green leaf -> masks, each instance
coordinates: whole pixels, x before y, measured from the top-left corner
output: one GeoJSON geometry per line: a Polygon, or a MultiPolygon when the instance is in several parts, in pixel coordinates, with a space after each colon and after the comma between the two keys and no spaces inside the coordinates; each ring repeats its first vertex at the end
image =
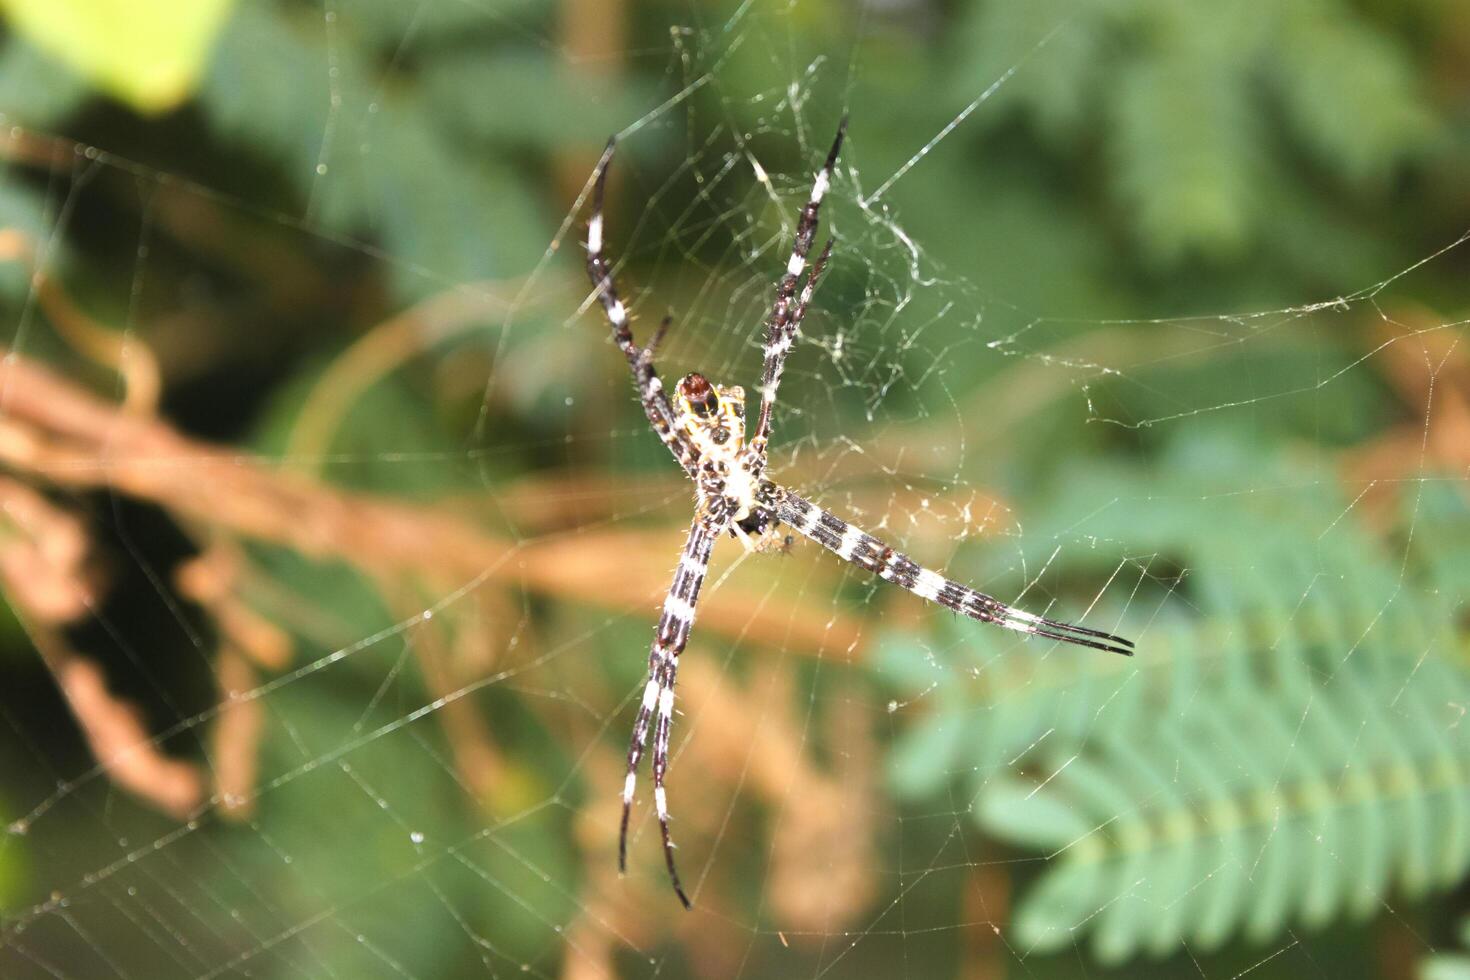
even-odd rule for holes
{"type": "MultiPolygon", "coordinates": [[[[1061,949],[1089,933],[1095,954],[1105,962],[1217,949],[1236,936],[1270,944],[1293,924],[1312,929],[1377,913],[1390,891],[1410,898],[1454,886],[1470,869],[1470,732],[1458,722],[1458,706],[1470,702],[1470,673],[1459,659],[1461,581],[1470,573],[1470,548],[1454,547],[1470,530],[1470,510],[1459,488],[1416,495],[1404,521],[1414,529],[1411,546],[1364,524],[1306,454],[1276,455],[1214,426],[1198,426],[1161,449],[1156,466],[1107,468],[1081,460],[1028,509],[1022,559],[984,549],[976,578],[999,582],[1011,566],[1066,571],[1087,566],[1098,551],[1071,541],[1068,529],[1084,526],[1100,540],[1127,540],[1144,567],[1166,555],[1188,574],[1156,599],[1114,576],[1152,628],[1108,627],[1138,640],[1139,656],[1128,662],[1058,648],[1046,656],[987,656],[984,670],[947,670],[938,704],[912,736],[919,745],[958,725],[968,734],[948,770],[974,786],[976,821],[988,834],[1050,858],[1047,872],[1017,908],[1017,942],[1040,950],[1061,949]]],[[[952,642],[948,623],[936,647],[960,656],[972,645],[952,642]]]]}
{"type": "Polygon", "coordinates": [[[539,50],[513,50],[488,57],[478,52],[450,52],[435,58],[424,67],[423,80],[426,94],[446,122],[478,138],[545,149],[564,147],[570,134],[588,141],[586,149],[593,153],[623,121],[636,119],[653,94],[637,86],[607,86],[603,80],[570,72],[539,50]]]}
{"type": "Polygon", "coordinates": [[[1423,961],[1419,970],[1419,980],[1470,980],[1470,956],[1460,955],[1439,955],[1430,957],[1423,961]]]}
{"type": "MultiPolygon", "coordinates": [[[[24,844],[25,837],[11,835],[6,846],[0,848],[0,913],[13,908],[21,899],[25,892],[31,873],[29,858],[29,850],[24,844]]],[[[0,833],[16,815],[4,801],[0,799],[0,833]]]]}
{"type": "Polygon", "coordinates": [[[957,54],[950,96],[961,105],[979,97],[1014,67],[1016,73],[993,92],[984,118],[992,124],[1006,116],[1005,108],[1014,107],[1031,116],[1042,133],[1058,144],[1073,142],[1085,131],[1088,111],[1103,77],[1104,55],[1112,30],[1105,4],[1082,8],[1073,0],[1035,0],[1025,3],[975,3],[967,6],[951,38],[957,54]]]}
{"type": "MultiPolygon", "coordinates": [[[[1259,943],[1271,942],[1292,919],[1317,928],[1339,915],[1362,916],[1376,910],[1393,886],[1413,897],[1429,886],[1416,867],[1422,848],[1440,846],[1439,827],[1470,812],[1470,774],[1461,766],[1447,773],[1436,752],[1425,753],[1401,722],[1375,718],[1364,733],[1365,706],[1422,698],[1470,698],[1470,681],[1446,665],[1426,663],[1410,674],[1383,672],[1375,656],[1365,653],[1348,661],[1301,700],[1268,690],[1251,700],[1199,700],[1187,720],[1160,729],[1146,717],[1079,747],[1077,756],[1053,761],[1031,781],[994,783],[977,808],[987,830],[1007,841],[1049,853],[1061,852],[1053,874],[1075,888],[1082,879],[1096,884],[1090,898],[1103,909],[1088,925],[1099,960],[1115,964],[1143,952],[1167,956],[1183,942],[1209,949],[1223,941],[1227,921],[1259,943]],[[1021,810],[1015,800],[1025,792],[1043,800],[1046,809],[1021,810]],[[1066,816],[1052,821],[1026,818],[1049,812],[1066,816]],[[1245,736],[1222,741],[1222,730],[1245,736]],[[1209,917],[1194,910],[1214,907],[1209,917]]],[[[1023,899],[1021,942],[1048,944],[1079,929],[1078,904],[1057,905],[1058,886],[1041,885],[1035,907],[1023,899]]],[[[1470,855],[1435,852],[1447,879],[1470,870],[1470,855]]],[[[1470,736],[1456,735],[1461,759],[1470,751],[1470,736]]]]}
{"type": "Polygon", "coordinates": [[[307,222],[346,237],[379,243],[387,258],[385,269],[401,297],[413,299],[467,282],[525,271],[540,254],[549,225],[528,182],[500,153],[467,153],[451,106],[442,104],[443,90],[426,85],[415,75],[405,74],[386,85],[377,69],[372,51],[344,41],[329,48],[317,23],[313,32],[267,6],[246,5],[235,13],[200,92],[200,104],[216,130],[280,166],[300,194],[307,222]],[[329,62],[334,70],[329,79],[322,67],[329,62]],[[303,90],[321,96],[303,99],[303,90]]]}
{"type": "Polygon", "coordinates": [[[906,730],[896,742],[888,757],[890,780],[895,793],[904,798],[921,798],[937,791],[952,780],[954,767],[960,763],[966,730],[962,717],[949,712],[938,711],[906,730]]]}
{"type": "Polygon", "coordinates": [[[1382,182],[1396,164],[1422,154],[1439,134],[1440,125],[1416,84],[1411,63],[1387,36],[1346,15],[1336,5],[1308,0],[1280,6],[1278,49],[1268,63],[1279,83],[1274,89],[1292,121],[1295,132],[1327,167],[1356,182],[1382,182]],[[1352,112],[1343,112],[1343,105],[1352,105],[1352,112]]]}
{"type": "Polygon", "coordinates": [[[36,250],[41,250],[50,270],[54,272],[66,266],[70,251],[65,240],[50,234],[54,219],[43,197],[30,187],[17,180],[15,172],[8,172],[0,182],[0,226],[11,239],[5,250],[13,252],[0,262],[0,296],[17,303],[28,294],[32,285],[32,269],[25,252],[34,257],[36,250]]]}
{"type": "Polygon", "coordinates": [[[312,959],[325,973],[342,976],[370,976],[388,958],[413,965],[422,975],[443,976],[454,973],[470,927],[491,971],[518,972],[524,965],[547,961],[562,942],[559,925],[572,917],[576,875],[567,822],[545,814],[543,797],[520,814],[498,821],[466,801],[438,726],[429,720],[403,732],[405,705],[423,705],[424,696],[384,684],[382,670],[404,655],[402,636],[391,637],[270,696],[261,762],[261,789],[249,829],[221,836],[233,862],[250,869],[250,895],[288,923],[306,920],[328,908],[340,909],[354,928],[324,930],[312,939],[312,959]],[[376,673],[361,675],[348,661],[376,659],[376,673]],[[364,711],[376,692],[390,701],[377,711],[364,711]],[[447,905],[457,913],[425,916],[422,909],[447,905]],[[374,948],[364,949],[359,936],[370,936],[374,948]]]}
{"type": "Polygon", "coordinates": [[[64,63],[99,89],[144,113],[159,113],[172,109],[191,96],[197,84],[214,41],[231,6],[231,0],[191,0],[185,4],[167,0],[0,0],[0,8],[19,33],[64,63]]]}
{"type": "MultiPolygon", "coordinates": [[[[951,31],[945,93],[949,116],[997,84],[970,125],[997,131],[1017,116],[1056,149],[1072,183],[1085,188],[1099,177],[1114,188],[1119,219],[1132,233],[1145,260],[1159,270],[1198,260],[1240,268],[1259,260],[1264,281],[1280,282],[1284,257],[1314,286],[1349,272],[1357,252],[1386,242],[1343,209],[1340,194],[1326,200],[1319,174],[1303,173],[1298,148],[1304,145],[1325,169],[1367,189],[1384,190],[1396,168],[1448,150],[1449,128],[1431,104],[1433,56],[1411,57],[1419,37],[1398,37],[1378,18],[1343,0],[1313,0],[1266,6],[1246,17],[1230,4],[1180,3],[1175,0],[974,0],[960,5],[951,31]],[[1101,169],[1093,149],[1100,144],[1108,151],[1101,169]],[[1306,219],[1317,212],[1338,231],[1306,219]]],[[[1187,303],[1198,306],[1200,285],[1191,276],[1187,303]]],[[[1230,301],[1239,303],[1243,277],[1235,276],[1230,301]]],[[[1034,172],[1036,154],[1021,151],[1034,172]]]]}
{"type": "Polygon", "coordinates": [[[1121,67],[1109,111],[1108,146],[1117,194],[1146,254],[1161,267],[1197,256],[1216,261],[1238,257],[1248,244],[1257,215],[1255,187],[1262,181],[1255,113],[1248,103],[1237,61],[1209,47],[1171,46],[1121,67]]]}
{"type": "Polygon", "coordinates": [[[24,40],[13,36],[6,38],[0,51],[0,106],[9,120],[37,127],[54,125],[77,108],[88,94],[87,86],[75,75],[59,69],[54,59],[24,40]]]}
{"type": "Polygon", "coordinates": [[[1054,845],[1056,841],[1080,842],[1098,828],[1091,825],[1081,813],[1068,807],[1059,807],[1051,797],[1037,793],[1035,785],[1031,781],[1004,774],[988,782],[978,802],[976,817],[989,832],[1018,846],[1040,848],[1054,845]]]}
{"type": "Polygon", "coordinates": [[[935,654],[933,647],[906,631],[891,631],[884,634],[876,645],[874,665],[876,671],[901,689],[907,696],[924,695],[945,685],[950,672],[935,654]]]}

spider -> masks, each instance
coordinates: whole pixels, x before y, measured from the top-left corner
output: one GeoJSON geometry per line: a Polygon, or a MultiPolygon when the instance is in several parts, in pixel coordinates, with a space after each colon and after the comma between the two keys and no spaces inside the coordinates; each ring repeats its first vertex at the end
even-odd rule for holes
{"type": "Polygon", "coordinates": [[[779,525],[784,524],[855,565],[928,600],[976,620],[1036,636],[1131,656],[1133,642],[1107,633],[1048,619],[1020,610],[923,567],[870,534],[767,478],[767,449],[772,430],[774,404],[784,364],[835,243],[830,237],[807,272],[808,257],[817,228],[820,204],[829,187],[847,125],[845,116],[799,217],[793,248],[767,320],[759,413],[748,439],[745,426],[745,391],[740,387],[714,384],[697,372],[684,375],[670,397],[653,365],[655,353],[671,322],[666,316],[645,346],[634,344],[627,309],[619,297],[604,249],[603,213],[606,178],[617,140],[610,139],[596,167],[586,245],[588,274],[612,330],[612,338],[628,362],[647,420],[695,485],[695,514],[651,645],[648,679],[631,733],[623,795],[618,857],[620,873],[626,870],[628,828],[638,768],[655,715],[652,760],[655,804],[668,872],[677,897],[686,909],[693,907],[677,875],[665,788],[678,659],[687,642],[715,540],[728,533],[751,551],[782,547],[779,525]]]}

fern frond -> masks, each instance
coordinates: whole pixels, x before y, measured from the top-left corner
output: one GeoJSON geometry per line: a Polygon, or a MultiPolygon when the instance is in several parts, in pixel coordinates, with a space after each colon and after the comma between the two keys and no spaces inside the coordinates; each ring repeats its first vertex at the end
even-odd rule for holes
{"type": "Polygon", "coordinates": [[[1381,182],[1393,166],[1424,151],[1436,133],[1438,122],[1414,79],[1412,63],[1380,32],[1372,31],[1331,4],[1309,0],[1280,6],[1277,39],[1268,62],[1268,73],[1276,80],[1275,91],[1290,120],[1293,131],[1328,168],[1355,182],[1381,182]],[[1352,112],[1343,112],[1343,105],[1352,105],[1352,112]]]}
{"type": "Polygon", "coordinates": [[[1037,951],[1067,948],[1088,931],[1098,959],[1113,964],[1140,953],[1167,956],[1184,943],[1201,952],[1218,947],[1238,931],[1258,942],[1270,941],[1286,923],[1318,928],[1342,914],[1360,920],[1378,909],[1393,886],[1409,897],[1454,884],[1470,865],[1470,730],[1453,727],[1457,714],[1450,704],[1470,698],[1466,677],[1438,661],[1428,661],[1407,680],[1380,670],[1369,657],[1349,659],[1330,679],[1300,691],[1298,697],[1200,697],[1191,712],[1162,724],[1101,730],[1080,747],[1052,751],[1034,772],[997,776],[977,800],[981,824],[999,838],[1048,852],[1050,868],[1015,918],[1016,942],[1037,951]]]}
{"type": "MultiPolygon", "coordinates": [[[[932,651],[912,637],[885,649],[883,663],[925,717],[899,743],[891,760],[896,789],[916,796],[963,784],[982,828],[1002,841],[1047,855],[1049,868],[1018,908],[1018,945],[1053,950],[1089,934],[1102,960],[1216,948],[1238,933],[1264,943],[1292,922],[1309,927],[1375,913],[1392,889],[1410,897],[1454,885],[1470,865],[1470,725],[1460,723],[1470,699],[1470,675],[1460,654],[1460,600],[1470,576],[1470,510],[1458,485],[1426,485],[1410,504],[1411,537],[1388,538],[1361,523],[1333,483],[1302,459],[1274,457],[1224,437],[1198,431],[1167,451],[1152,472],[1080,466],[1028,524],[1022,567],[1033,567],[1064,542],[1061,529],[1084,526],[1103,541],[1129,541],[1141,571],[1154,559],[1185,569],[1181,585],[1159,600],[1117,577],[1095,614],[1139,642],[1139,657],[1121,665],[1030,642],[1014,656],[996,656],[996,643],[1018,644],[947,624],[932,651]],[[1102,613],[1122,595],[1135,597],[1121,620],[1102,613]]],[[[1062,547],[1054,568],[1098,552],[1062,547]]],[[[1005,575],[992,566],[974,577],[992,583],[1005,575]]]]}
{"type": "Polygon", "coordinates": [[[1017,55],[1026,57],[1026,64],[1009,81],[994,92],[988,111],[992,118],[1002,117],[1009,106],[1034,120],[1039,130],[1055,143],[1069,142],[1086,133],[1087,117],[1095,97],[1105,49],[1111,32],[1106,8],[1100,5],[1078,7],[1074,0],[1040,0],[1024,3],[977,3],[964,9],[951,41],[960,53],[950,87],[952,97],[962,105],[979,96],[1016,64],[1017,55]]]}
{"type": "MultiPolygon", "coordinates": [[[[997,90],[982,125],[1022,115],[1034,129],[1075,155],[1100,143],[1107,152],[1106,176],[1144,255],[1163,268],[1191,258],[1238,259],[1253,241],[1279,242],[1303,222],[1300,214],[1313,190],[1307,182],[1280,192],[1287,202],[1266,200],[1290,179],[1291,143],[1306,147],[1327,170],[1357,184],[1382,183],[1395,167],[1424,158],[1448,133],[1446,120],[1437,117],[1412,60],[1393,37],[1345,0],[1302,0],[1247,9],[1235,5],[1149,0],[1001,2],[974,0],[962,12],[953,30],[959,52],[951,72],[952,98],[962,105],[1013,68],[1016,74],[997,90]]],[[[1078,174],[1091,175],[1094,161],[1081,159],[1078,174]]]]}

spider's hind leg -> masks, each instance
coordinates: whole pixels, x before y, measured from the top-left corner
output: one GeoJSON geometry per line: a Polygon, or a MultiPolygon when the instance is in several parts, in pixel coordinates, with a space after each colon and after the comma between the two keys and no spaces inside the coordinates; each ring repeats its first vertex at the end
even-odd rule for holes
{"type": "Polygon", "coordinates": [[[678,658],[686,646],[713,544],[725,527],[701,511],[693,521],[656,630],[649,661],[650,672],[630,742],[619,839],[619,871],[626,870],[627,837],[637,772],[654,714],[652,760],[655,804],[670,878],[678,898],[686,908],[692,907],[678,876],[674,860],[664,779],[669,765],[669,746],[678,658]]]}
{"type": "Polygon", "coordinates": [[[631,737],[627,755],[627,769],[622,798],[622,809],[619,842],[618,866],[620,874],[626,871],[627,837],[639,763],[645,748],[651,719],[668,674],[667,665],[670,658],[660,642],[656,640],[650,654],[649,673],[631,737]]]}
{"type": "Polygon", "coordinates": [[[1134,655],[1134,642],[1113,634],[1028,613],[921,566],[868,533],[789,491],[783,491],[778,516],[800,533],[848,561],[931,602],[978,621],[1041,637],[1128,656],[1134,655]]]}

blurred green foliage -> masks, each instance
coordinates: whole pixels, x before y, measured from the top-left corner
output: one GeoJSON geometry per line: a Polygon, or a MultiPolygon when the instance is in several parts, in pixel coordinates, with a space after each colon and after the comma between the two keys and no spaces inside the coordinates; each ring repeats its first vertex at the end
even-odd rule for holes
{"type": "MultiPolygon", "coordinates": [[[[107,68],[32,44],[18,21],[0,48],[0,120],[65,147],[59,163],[11,156],[0,184],[0,227],[20,232],[84,307],[153,348],[169,382],[164,409],[179,425],[351,489],[452,509],[519,543],[535,536],[499,498],[528,476],[668,474],[585,299],[570,208],[607,134],[623,132],[609,230],[642,329],[671,309],[670,375],[695,366],[753,378],[759,321],[816,153],[845,109],[853,131],[827,213],[840,244],[783,397],[783,457],[824,475],[831,455],[958,418],[952,455],[825,487],[833,506],[916,485],[991,491],[1011,503],[1026,532],[958,546],[948,568],[984,588],[1068,619],[1099,596],[1086,621],[1139,640],[1134,661],[1028,644],[940,616],[885,633],[859,677],[875,708],[895,698],[882,764],[900,818],[880,826],[884,911],[820,937],[860,943],[861,961],[763,945],[747,965],[763,976],[943,971],[967,956],[968,884],[938,872],[926,820],[963,825],[961,872],[1001,862],[1019,886],[1000,963],[1037,976],[1070,976],[1085,943],[1088,971],[1233,974],[1290,942],[1334,969],[1373,975],[1375,932],[1361,923],[1388,907],[1436,946],[1452,947],[1470,847],[1464,597],[1470,593],[1470,521],[1464,474],[1427,452],[1384,480],[1352,476],[1359,453],[1424,420],[1378,361],[1379,328],[1463,333],[1465,257],[1457,251],[1390,281],[1470,228],[1470,119],[1462,98],[1470,16],[1457,4],[1302,0],[1280,5],[1134,0],[877,4],[653,4],[616,11],[630,33],[607,53],[568,50],[573,3],[238,2],[217,38],[180,38],[179,60],[208,51],[191,99],[165,115],[119,72],[157,68],[152,50],[105,44],[107,68]],[[353,403],[321,457],[292,458],[290,438],[327,366],[375,326],[423,298],[461,291],[494,296],[504,310],[429,340],[353,403]],[[1039,368],[1008,402],[986,402],[1021,366],[1039,368]],[[1013,69],[947,138],[920,149],[1013,69]]],[[[0,850],[0,903],[16,909],[80,896],[83,944],[43,916],[24,940],[71,974],[209,972],[249,949],[261,974],[447,976],[560,969],[589,878],[574,818],[599,790],[586,770],[619,755],[650,623],[529,594],[487,629],[560,652],[468,693],[508,764],[504,799],[480,800],[460,780],[402,611],[446,598],[422,582],[406,601],[355,569],[250,542],[260,602],[298,642],[293,674],[271,692],[256,813],[240,824],[206,818],[188,832],[90,781],[0,850]],[[141,907],[183,936],[177,948],[126,918],[141,907]],[[171,844],[131,862],[140,841],[171,844]]],[[[206,758],[202,718],[219,705],[207,644],[190,633],[196,614],[119,612],[161,598],[178,555],[133,528],[117,500],[66,500],[107,530],[119,584],[87,647],[177,753],[206,758]]],[[[36,656],[10,636],[0,806],[21,813],[94,764],[36,656]]],[[[742,806],[716,846],[741,858],[711,877],[743,939],[780,931],[763,898],[771,851],[757,816],[742,806]]],[[[0,264],[10,344],[114,391],[46,328],[27,268],[0,264]]],[[[628,490],[611,501],[612,524],[683,519],[683,496],[647,499],[628,490]]],[[[644,939],[618,962],[633,976],[685,964],[644,939]]],[[[861,584],[850,612],[873,619],[900,602],[861,584]]],[[[1462,955],[1424,957],[1425,977],[1461,976],[1462,955]]],[[[837,666],[805,675],[814,714],[837,666]]],[[[707,639],[738,672],[752,645],[707,639]]],[[[1284,955],[1251,975],[1295,976],[1304,963],[1284,955]]],[[[683,769],[677,792],[697,795],[703,773],[683,769]]]]}
{"type": "Polygon", "coordinates": [[[1463,586],[1470,569],[1470,511],[1460,490],[1432,484],[1405,523],[1415,542],[1406,555],[1390,552],[1313,466],[1268,455],[1224,432],[1171,446],[1152,467],[1074,469],[1063,492],[1037,506],[1032,522],[1064,529],[1101,500],[1116,502],[1087,526],[1106,541],[1120,534],[1154,562],[1189,570],[1175,591],[1182,608],[1152,624],[1138,665],[1055,654],[1043,660],[999,663],[958,624],[941,624],[936,645],[916,636],[897,636],[885,645],[885,674],[904,680],[904,696],[933,699],[933,710],[897,742],[890,761],[895,789],[922,799],[961,776],[977,823],[997,839],[1052,857],[1051,868],[1017,910],[1017,942],[1036,950],[1063,950],[1087,933],[1101,962],[1120,963],[1141,953],[1208,952],[1239,936],[1264,944],[1296,925],[1318,929],[1342,915],[1361,920],[1380,911],[1391,894],[1412,897],[1457,885],[1470,865],[1470,751],[1456,705],[1470,704],[1470,683],[1459,660],[1463,586]]]}
{"type": "Polygon", "coordinates": [[[1322,180],[1372,193],[1383,188],[1405,163],[1421,161],[1445,131],[1401,40],[1389,37],[1342,0],[1317,0],[1269,6],[1179,3],[1174,0],[1117,0],[1088,4],[1052,0],[1038,3],[969,5],[954,42],[963,68],[954,79],[954,93],[977,92],[1029,50],[1025,70],[996,94],[997,110],[984,115],[991,128],[1013,113],[1025,119],[1049,145],[1068,155],[1095,154],[1106,162],[1111,200],[1149,262],[1167,269],[1192,256],[1236,260],[1248,250],[1280,239],[1279,227],[1302,222],[1292,199],[1314,194],[1310,184],[1322,180]],[[1292,156],[1307,155],[1313,167],[1305,171],[1292,156]]]}
{"type": "MultiPolygon", "coordinates": [[[[1470,975],[1470,956],[1463,953],[1442,953],[1426,959],[1419,973],[1420,980],[1463,980],[1470,975]]],[[[1470,946],[1470,919],[1460,921],[1459,930],[1459,943],[1461,947],[1470,946]]]]}

